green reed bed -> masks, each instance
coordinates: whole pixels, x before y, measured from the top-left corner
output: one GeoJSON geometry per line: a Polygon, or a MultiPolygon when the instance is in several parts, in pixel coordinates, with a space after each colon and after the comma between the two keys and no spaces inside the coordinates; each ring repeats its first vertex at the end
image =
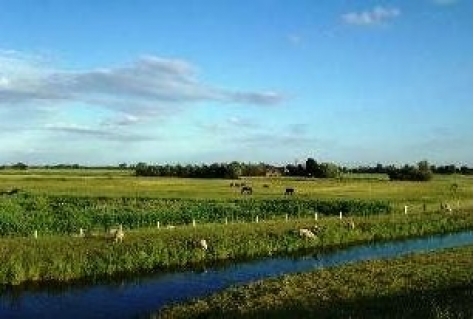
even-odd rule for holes
{"type": "Polygon", "coordinates": [[[257,199],[249,198],[230,200],[192,199],[164,199],[119,197],[119,198],[96,197],[46,196],[23,194],[0,198],[0,235],[27,235],[36,230],[42,233],[53,234],[59,233],[64,234],[78,232],[80,228],[87,229],[108,229],[111,225],[121,224],[128,229],[153,226],[158,223],[178,225],[189,224],[194,220],[200,223],[232,221],[253,221],[258,217],[262,219],[275,219],[299,217],[308,217],[313,216],[315,212],[326,215],[335,215],[341,212],[345,215],[364,216],[389,213],[391,209],[390,203],[386,201],[291,199],[257,199]]]}
{"type": "Polygon", "coordinates": [[[158,318],[321,318],[472,318],[473,276],[472,245],[433,253],[418,254],[394,259],[370,261],[270,279],[256,282],[246,286],[231,288],[203,299],[196,300],[186,304],[171,306],[149,317],[158,318]]]}
{"type": "Polygon", "coordinates": [[[359,243],[387,240],[458,231],[472,228],[472,211],[456,211],[450,214],[437,212],[423,214],[399,215],[391,214],[366,217],[353,217],[356,229],[348,229],[345,222],[336,217],[320,217],[317,223],[323,230],[316,239],[301,238],[298,234],[298,228],[314,226],[316,222],[309,218],[262,221],[257,223],[201,224],[194,226],[184,226],[173,229],[159,228],[150,228],[130,231],[124,226],[125,238],[123,243],[116,243],[104,232],[99,232],[84,238],[55,235],[40,235],[37,239],[31,237],[5,237],[0,240],[0,284],[16,284],[26,281],[41,281],[46,280],[65,281],[87,277],[91,278],[111,275],[124,272],[129,273],[174,268],[185,269],[195,265],[254,258],[278,254],[295,254],[303,251],[333,249],[359,243]],[[200,239],[206,239],[209,246],[208,251],[204,251],[195,244],[200,239]]]}

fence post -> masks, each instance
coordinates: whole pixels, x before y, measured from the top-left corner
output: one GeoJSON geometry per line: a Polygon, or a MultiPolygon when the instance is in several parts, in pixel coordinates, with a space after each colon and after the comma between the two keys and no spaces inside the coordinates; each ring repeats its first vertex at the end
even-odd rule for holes
{"type": "Polygon", "coordinates": [[[287,213],[285,216],[285,221],[288,221],[289,219],[289,217],[287,213]]]}
{"type": "Polygon", "coordinates": [[[194,227],[196,227],[196,222],[194,218],[192,221],[193,228],[194,227]]]}
{"type": "Polygon", "coordinates": [[[161,228],[160,227],[160,223],[158,220],[156,224],[157,229],[161,228]]]}
{"type": "Polygon", "coordinates": [[[319,220],[318,219],[318,214],[319,213],[315,212],[314,217],[315,221],[319,220]]]}
{"type": "Polygon", "coordinates": [[[342,221],[343,216],[342,213],[342,212],[341,210],[339,216],[342,221]]]}
{"type": "Polygon", "coordinates": [[[405,205],[404,208],[404,214],[407,214],[408,212],[408,205],[405,205]]]}
{"type": "Polygon", "coordinates": [[[34,238],[37,239],[38,237],[38,232],[39,231],[35,230],[33,236],[34,234],[34,238]]]}
{"type": "Polygon", "coordinates": [[[259,221],[259,218],[257,214],[256,219],[256,223],[260,222],[259,221]]]}

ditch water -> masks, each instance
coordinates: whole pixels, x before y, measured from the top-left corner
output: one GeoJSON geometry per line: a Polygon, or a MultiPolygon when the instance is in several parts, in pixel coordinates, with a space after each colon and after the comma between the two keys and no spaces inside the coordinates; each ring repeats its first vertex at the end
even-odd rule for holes
{"type": "Polygon", "coordinates": [[[407,240],[357,246],[329,253],[295,258],[268,258],[255,261],[235,264],[225,267],[212,268],[198,272],[192,271],[156,274],[106,283],[83,285],[73,284],[69,286],[54,287],[48,286],[4,291],[0,296],[0,318],[138,318],[158,310],[165,305],[207,295],[221,290],[233,285],[239,285],[266,278],[293,273],[367,260],[394,257],[412,253],[429,251],[466,245],[472,245],[473,237],[472,231],[407,240]]]}

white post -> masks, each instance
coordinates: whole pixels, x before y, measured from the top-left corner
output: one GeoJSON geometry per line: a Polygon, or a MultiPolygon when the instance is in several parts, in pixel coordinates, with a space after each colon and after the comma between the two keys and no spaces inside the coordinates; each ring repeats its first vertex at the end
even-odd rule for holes
{"type": "Polygon", "coordinates": [[[79,236],[82,237],[84,236],[84,232],[82,228],[80,228],[79,232],[79,236]]]}
{"type": "Polygon", "coordinates": [[[193,227],[196,227],[196,222],[194,218],[192,222],[193,227]]]}
{"type": "Polygon", "coordinates": [[[341,210],[339,216],[342,221],[342,215],[343,217],[342,212],[341,210]]]}
{"type": "Polygon", "coordinates": [[[405,205],[404,208],[404,214],[407,214],[408,212],[408,205],[405,205]]]}
{"type": "Polygon", "coordinates": [[[38,237],[38,232],[36,229],[34,232],[34,238],[37,239],[38,237]]]}
{"type": "Polygon", "coordinates": [[[256,223],[260,222],[259,221],[258,214],[256,217],[256,223]]]}
{"type": "Polygon", "coordinates": [[[158,220],[156,224],[157,229],[161,228],[160,227],[160,223],[158,220]]]}
{"type": "Polygon", "coordinates": [[[289,217],[287,213],[285,216],[285,220],[288,221],[289,219],[289,217]]]}
{"type": "Polygon", "coordinates": [[[228,223],[228,219],[229,218],[225,217],[225,222],[226,226],[228,223]]]}
{"type": "Polygon", "coordinates": [[[319,213],[315,212],[314,217],[315,221],[319,220],[318,219],[318,214],[319,213]]]}

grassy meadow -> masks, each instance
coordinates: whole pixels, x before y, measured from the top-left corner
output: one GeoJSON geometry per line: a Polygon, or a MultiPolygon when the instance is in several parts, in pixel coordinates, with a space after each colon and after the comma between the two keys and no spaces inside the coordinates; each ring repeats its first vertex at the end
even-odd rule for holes
{"type": "Polygon", "coordinates": [[[472,245],[433,253],[418,254],[394,259],[371,261],[330,268],[304,273],[259,281],[246,286],[231,288],[206,298],[195,300],[189,303],[169,307],[159,313],[149,316],[155,318],[377,318],[472,318],[472,302],[473,276],[472,245]]]}
{"type": "Polygon", "coordinates": [[[239,187],[230,187],[231,180],[204,180],[169,178],[137,178],[125,170],[32,170],[22,171],[0,171],[0,190],[21,189],[17,195],[0,195],[0,259],[6,261],[0,264],[0,284],[17,284],[29,281],[63,281],[169,268],[187,268],[199,264],[208,264],[273,255],[295,254],[309,250],[335,249],[353,244],[451,232],[472,229],[472,177],[458,176],[437,176],[431,182],[391,182],[382,176],[352,176],[331,180],[293,179],[289,178],[244,178],[239,180],[253,187],[254,195],[241,196],[239,187]],[[122,223],[126,234],[123,243],[114,243],[107,230],[122,223]],[[322,230],[314,240],[299,237],[298,228],[311,228],[317,224],[322,230]],[[210,245],[208,251],[204,251],[195,245],[201,239],[206,239],[210,245]],[[285,187],[294,187],[297,193],[291,197],[283,195],[285,187]],[[453,209],[451,213],[440,209],[440,202],[449,202],[453,209]],[[354,230],[347,227],[347,217],[355,222],[354,230]],[[85,229],[85,237],[78,237],[80,227],[85,229]],[[339,211],[345,212],[343,221],[339,220],[339,211]],[[408,215],[402,213],[405,205],[409,206],[408,215]],[[455,193],[451,187],[454,182],[458,185],[455,193]],[[318,221],[314,220],[314,212],[319,212],[318,221]],[[172,224],[177,227],[172,230],[165,227],[172,224]],[[191,225],[193,219],[197,221],[196,228],[191,225]],[[33,237],[34,230],[38,231],[38,238],[33,237]]]}
{"type": "MultiPolygon", "coordinates": [[[[229,186],[232,180],[214,179],[202,179],[135,177],[132,171],[124,170],[52,170],[30,169],[25,171],[5,170],[0,170],[0,190],[4,189],[19,188],[33,194],[40,195],[58,195],[81,196],[173,198],[241,199],[240,189],[229,186]]],[[[388,200],[398,204],[412,203],[417,204],[424,202],[439,205],[439,201],[455,201],[460,200],[462,205],[472,205],[472,176],[454,175],[441,176],[437,175],[429,182],[407,182],[403,181],[393,182],[389,181],[385,175],[377,174],[349,174],[337,179],[271,178],[247,178],[243,177],[237,182],[244,182],[254,188],[253,198],[278,198],[283,196],[286,187],[294,187],[298,198],[334,199],[339,198],[347,199],[388,200]],[[459,185],[454,195],[451,187],[454,183],[459,185]]]]}

